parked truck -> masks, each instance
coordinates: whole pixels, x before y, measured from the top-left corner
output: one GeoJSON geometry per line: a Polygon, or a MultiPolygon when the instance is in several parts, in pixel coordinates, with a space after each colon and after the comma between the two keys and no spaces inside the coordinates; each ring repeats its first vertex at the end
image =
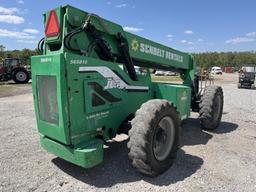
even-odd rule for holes
{"type": "Polygon", "coordinates": [[[219,126],[221,120],[223,108],[223,92],[221,86],[208,86],[203,93],[199,89],[199,78],[195,75],[196,63],[192,55],[173,49],[123,30],[122,26],[97,16],[67,5],[49,11],[44,14],[45,38],[41,40],[39,46],[43,55],[32,57],[32,81],[36,116],[38,129],[40,136],[40,141],[43,148],[61,158],[85,168],[90,168],[97,165],[103,161],[103,143],[113,138],[120,133],[125,133],[129,135],[128,147],[129,151],[128,155],[134,167],[140,172],[147,175],[153,176],[163,173],[173,164],[179,148],[180,138],[180,123],[189,117],[192,111],[199,113],[199,120],[203,129],[214,130],[219,126]],[[151,81],[150,68],[154,69],[178,72],[182,79],[182,84],[158,83],[151,81]],[[136,73],[135,66],[147,69],[146,73],[136,73]]]}

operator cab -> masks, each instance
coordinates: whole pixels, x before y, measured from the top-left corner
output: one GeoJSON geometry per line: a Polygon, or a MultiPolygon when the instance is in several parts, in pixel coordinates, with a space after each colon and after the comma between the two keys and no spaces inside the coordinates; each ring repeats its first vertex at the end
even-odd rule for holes
{"type": "Polygon", "coordinates": [[[15,58],[6,58],[4,61],[4,66],[7,67],[12,66],[13,67],[21,65],[22,61],[21,59],[15,58]]]}
{"type": "Polygon", "coordinates": [[[256,71],[256,65],[244,65],[241,70],[245,73],[254,73],[255,75],[256,71]]]}
{"type": "Polygon", "coordinates": [[[243,65],[239,73],[239,79],[238,88],[246,87],[249,88],[253,88],[251,89],[255,88],[256,78],[255,80],[256,70],[256,65],[250,64],[252,65],[243,65]]]}

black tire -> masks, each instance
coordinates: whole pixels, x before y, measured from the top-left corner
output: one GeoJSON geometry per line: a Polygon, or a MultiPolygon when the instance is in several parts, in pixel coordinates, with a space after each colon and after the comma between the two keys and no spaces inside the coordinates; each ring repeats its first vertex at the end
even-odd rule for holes
{"type": "Polygon", "coordinates": [[[147,102],[142,105],[140,109],[136,113],[135,118],[131,121],[132,127],[129,133],[129,138],[128,147],[130,151],[128,155],[132,161],[132,165],[141,173],[150,176],[155,176],[160,174],[167,170],[173,163],[176,157],[177,151],[179,148],[179,137],[180,121],[178,113],[174,105],[166,100],[155,99],[147,102]],[[166,148],[161,148],[157,143],[161,145],[161,144],[166,148]]]}
{"type": "Polygon", "coordinates": [[[18,84],[24,84],[28,83],[29,79],[29,74],[25,69],[21,68],[18,68],[20,69],[15,69],[17,70],[13,71],[12,76],[13,81],[18,84]]]}
{"type": "Polygon", "coordinates": [[[208,87],[207,87],[201,98],[199,106],[199,117],[200,123],[203,129],[209,130],[213,130],[217,128],[219,125],[222,117],[223,109],[223,102],[224,104],[223,97],[223,91],[221,87],[217,86],[210,86],[208,87]]]}

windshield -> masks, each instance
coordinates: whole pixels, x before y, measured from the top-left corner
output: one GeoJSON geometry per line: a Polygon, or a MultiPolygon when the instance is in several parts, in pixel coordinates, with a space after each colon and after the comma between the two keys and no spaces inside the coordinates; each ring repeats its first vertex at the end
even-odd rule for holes
{"type": "Polygon", "coordinates": [[[213,66],[212,71],[220,71],[223,70],[219,67],[214,67],[213,66]]]}
{"type": "Polygon", "coordinates": [[[17,59],[6,59],[5,63],[6,67],[15,66],[17,66],[19,64],[19,60],[17,59]]]}
{"type": "Polygon", "coordinates": [[[245,66],[247,67],[242,67],[242,70],[243,72],[256,73],[256,66],[245,66]]]}

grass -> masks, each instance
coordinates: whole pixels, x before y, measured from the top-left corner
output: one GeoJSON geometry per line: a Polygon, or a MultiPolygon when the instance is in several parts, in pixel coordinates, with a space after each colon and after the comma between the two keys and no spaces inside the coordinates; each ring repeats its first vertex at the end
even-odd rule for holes
{"type": "Polygon", "coordinates": [[[180,76],[159,76],[151,75],[152,81],[159,82],[181,82],[181,80],[180,76]]]}

